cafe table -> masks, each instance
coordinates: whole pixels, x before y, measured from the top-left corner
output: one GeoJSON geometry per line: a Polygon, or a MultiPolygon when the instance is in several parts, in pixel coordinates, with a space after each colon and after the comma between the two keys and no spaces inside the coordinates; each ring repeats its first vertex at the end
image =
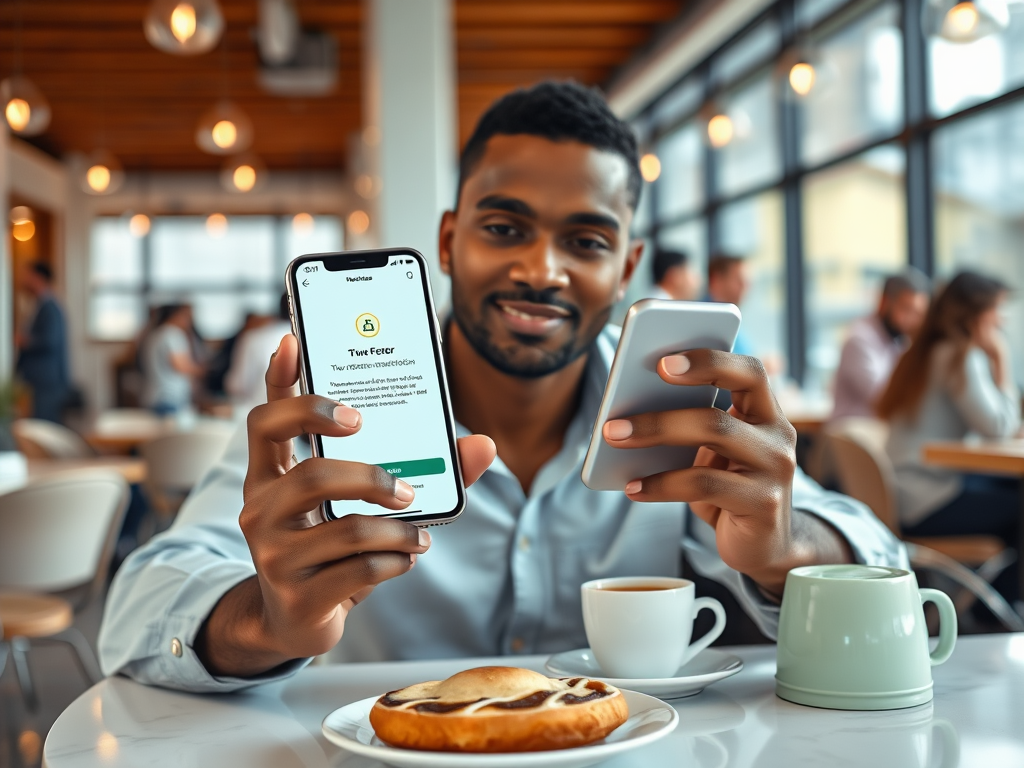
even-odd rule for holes
{"type": "MultiPolygon", "coordinates": [[[[728,648],[745,662],[742,671],[693,697],[670,702],[680,715],[677,729],[661,740],[602,763],[607,768],[792,768],[796,766],[869,766],[873,768],[951,768],[955,766],[1013,768],[1024,766],[1024,634],[961,636],[950,660],[934,669],[935,701],[910,709],[876,712],[832,711],[787,703],[774,695],[775,646],[751,646],[728,648]]],[[[43,759],[44,768],[94,768],[184,766],[192,768],[380,768],[376,761],[346,753],[325,740],[319,727],[324,716],[340,706],[420,681],[444,678],[460,670],[486,664],[512,664],[542,671],[545,656],[525,656],[516,658],[476,659],[311,666],[289,679],[235,694],[195,695],[147,687],[121,677],[105,679],[78,698],[60,715],[45,740],[43,759]]],[[[529,755],[523,755],[522,766],[529,768],[529,755]]]]}
{"type": "MultiPolygon", "coordinates": [[[[986,441],[937,441],[924,444],[922,456],[924,464],[961,472],[1004,475],[1018,477],[1020,482],[1020,517],[1018,553],[1024,553],[1024,438],[986,441]]],[[[1020,593],[1024,597],[1024,567],[1019,567],[1020,593]]]]}
{"type": "Polygon", "coordinates": [[[108,470],[118,473],[130,484],[142,484],[146,478],[146,465],[144,459],[128,456],[99,456],[79,459],[54,459],[34,458],[28,460],[28,481],[69,472],[85,472],[97,470],[108,470]]]}

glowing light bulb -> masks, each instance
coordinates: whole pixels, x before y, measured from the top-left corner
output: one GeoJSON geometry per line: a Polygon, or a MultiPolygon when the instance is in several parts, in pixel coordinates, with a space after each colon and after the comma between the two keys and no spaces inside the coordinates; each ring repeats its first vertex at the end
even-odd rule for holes
{"type": "Polygon", "coordinates": [[[729,144],[732,140],[734,136],[734,127],[733,122],[727,115],[719,114],[711,118],[708,124],[707,131],[709,140],[712,146],[716,148],[721,148],[729,144]]]}
{"type": "Polygon", "coordinates": [[[15,239],[21,242],[31,240],[36,231],[36,227],[33,221],[29,220],[23,220],[12,225],[12,234],[15,239]]]}
{"type": "Polygon", "coordinates": [[[31,108],[28,102],[21,98],[16,97],[9,100],[5,109],[5,117],[12,130],[19,132],[24,130],[29,124],[31,117],[31,108]]]}
{"type": "Polygon", "coordinates": [[[965,37],[971,35],[977,27],[980,19],[978,11],[973,2],[960,2],[948,11],[945,22],[945,26],[952,35],[958,37],[965,37]]]}
{"type": "Polygon", "coordinates": [[[206,229],[209,236],[216,239],[223,238],[227,231],[228,224],[226,216],[219,213],[213,213],[208,216],[206,222],[206,229]]]}
{"type": "Polygon", "coordinates": [[[238,134],[235,124],[229,120],[219,120],[213,127],[211,131],[211,136],[214,143],[222,149],[229,149],[236,143],[238,134]]]}
{"type": "Polygon", "coordinates": [[[313,216],[308,213],[300,212],[293,217],[292,224],[293,231],[298,235],[303,236],[309,235],[314,230],[314,221],[313,216]]]}
{"type": "Polygon", "coordinates": [[[370,221],[368,214],[361,210],[355,210],[349,214],[347,221],[348,230],[353,234],[359,235],[364,233],[369,229],[370,221]]]}
{"type": "Polygon", "coordinates": [[[255,185],[257,173],[251,165],[243,164],[234,169],[232,176],[232,181],[234,185],[239,191],[246,192],[250,191],[255,185]]]}
{"type": "Polygon", "coordinates": [[[659,159],[654,153],[647,153],[640,158],[640,169],[643,179],[648,182],[653,182],[660,176],[661,170],[661,164],[659,159]]]}
{"type": "Polygon", "coordinates": [[[9,218],[12,224],[21,224],[32,220],[32,211],[28,206],[20,205],[12,208],[9,215],[9,218]]]}
{"type": "Polygon", "coordinates": [[[182,2],[175,6],[171,13],[170,20],[170,26],[172,34],[178,42],[184,44],[194,36],[197,26],[197,22],[195,9],[190,3],[182,2]]]}
{"type": "Polygon", "coordinates": [[[150,232],[151,224],[150,218],[144,214],[134,214],[129,221],[129,230],[132,235],[137,238],[141,238],[150,232]]]}
{"type": "Polygon", "coordinates": [[[789,82],[794,92],[800,96],[805,96],[809,94],[813,88],[816,81],[816,72],[814,68],[811,64],[804,62],[800,62],[793,65],[789,73],[789,82]]]}
{"type": "Polygon", "coordinates": [[[86,177],[87,183],[92,190],[99,193],[106,191],[110,184],[111,180],[111,173],[109,168],[101,164],[97,164],[90,167],[87,172],[86,177]]]}

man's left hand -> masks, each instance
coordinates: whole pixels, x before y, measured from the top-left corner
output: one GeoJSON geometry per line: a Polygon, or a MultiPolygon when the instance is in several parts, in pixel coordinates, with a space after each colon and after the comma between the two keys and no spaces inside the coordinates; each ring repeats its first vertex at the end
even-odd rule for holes
{"type": "Polygon", "coordinates": [[[700,446],[693,466],[630,481],[624,490],[632,500],[654,502],[674,501],[687,502],[694,513],[715,529],[719,555],[728,566],[749,576],[771,595],[781,596],[787,572],[794,567],[818,563],[852,562],[852,553],[846,540],[833,528],[815,516],[791,509],[793,479],[796,468],[796,433],[779,406],[771,390],[763,365],[755,358],[704,349],[666,357],[659,362],[658,373],[668,383],[683,386],[713,385],[731,392],[733,405],[728,412],[704,408],[648,413],[607,422],[602,431],[607,443],[619,448],[643,448],[657,445],[700,446]]]}

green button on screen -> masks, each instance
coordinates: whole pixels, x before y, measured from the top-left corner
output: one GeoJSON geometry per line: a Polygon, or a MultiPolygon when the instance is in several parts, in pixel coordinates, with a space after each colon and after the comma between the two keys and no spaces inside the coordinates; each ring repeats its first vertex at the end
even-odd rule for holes
{"type": "Polygon", "coordinates": [[[443,458],[432,458],[430,459],[416,460],[383,464],[379,465],[389,473],[403,478],[409,477],[441,474],[445,472],[445,462],[443,458]]]}

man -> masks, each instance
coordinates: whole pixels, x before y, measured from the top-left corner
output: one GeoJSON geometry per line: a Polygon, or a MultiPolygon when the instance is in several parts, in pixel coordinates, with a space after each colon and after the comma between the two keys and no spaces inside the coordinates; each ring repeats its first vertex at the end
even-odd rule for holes
{"type": "Polygon", "coordinates": [[[440,264],[452,279],[453,315],[443,334],[464,476],[472,485],[463,517],[432,534],[394,518],[356,516],[311,526],[312,511],[322,499],[364,499],[394,510],[409,507],[414,489],[377,467],[320,459],[296,460],[293,438],[305,432],[344,437],[360,429],[361,417],[354,409],[319,396],[296,396],[297,341],[285,335],[266,372],[268,403],[251,411],[246,438],[238,436],[221,463],[187,502],[173,528],[128,559],[112,587],[99,643],[104,669],[187,690],[226,691],[291,674],[312,656],[335,649],[335,660],[371,660],[552,652],[585,645],[579,588],[586,579],[616,575],[678,575],[683,551],[696,570],[725,584],[768,635],[774,633],[785,575],[796,564],[856,561],[905,565],[903,548],[863,505],[821,490],[794,471],[794,432],[775,403],[761,365],[746,358],[701,349],[661,360],[658,374],[679,387],[715,382],[734,391],[733,415],[708,409],[645,414],[598,425],[607,440],[624,449],[660,444],[702,444],[696,466],[631,481],[623,493],[589,491],[580,480],[581,465],[613,356],[618,330],[605,326],[641,255],[642,243],[628,238],[640,184],[635,137],[595,92],[574,84],[545,83],[501,98],[483,117],[462,153],[456,208],[442,216],[439,237],[440,264]]]}
{"type": "Polygon", "coordinates": [[[911,269],[885,280],[876,312],[855,322],[843,347],[836,377],[833,420],[848,417],[873,417],[875,402],[887,384],[893,370],[911,338],[921,325],[929,305],[930,287],[928,279],[917,270],[911,269]]]}
{"type": "Polygon", "coordinates": [[[698,288],[697,276],[690,267],[688,255],[682,252],[658,249],[654,254],[652,262],[653,281],[655,286],[654,298],[692,301],[697,296],[698,288]]]}
{"type": "Polygon", "coordinates": [[[263,316],[247,330],[243,332],[234,349],[229,370],[224,380],[226,390],[235,405],[246,411],[256,405],[266,402],[266,389],[264,378],[267,360],[276,349],[282,336],[290,332],[288,297],[282,293],[276,315],[263,316]]]}
{"type": "MultiPolygon", "coordinates": [[[[740,307],[749,287],[749,281],[745,260],[741,257],[725,254],[715,254],[709,259],[707,270],[707,287],[705,301],[731,303],[740,307]]],[[[733,353],[741,355],[750,355],[754,354],[741,329],[734,344],[733,353]]]]}
{"type": "Polygon", "coordinates": [[[32,417],[61,423],[63,409],[70,392],[70,380],[68,364],[66,323],[64,314],[53,293],[52,286],[53,279],[50,267],[43,262],[34,262],[26,270],[23,280],[24,287],[34,298],[37,308],[28,333],[21,343],[16,371],[32,390],[32,417]]]}

